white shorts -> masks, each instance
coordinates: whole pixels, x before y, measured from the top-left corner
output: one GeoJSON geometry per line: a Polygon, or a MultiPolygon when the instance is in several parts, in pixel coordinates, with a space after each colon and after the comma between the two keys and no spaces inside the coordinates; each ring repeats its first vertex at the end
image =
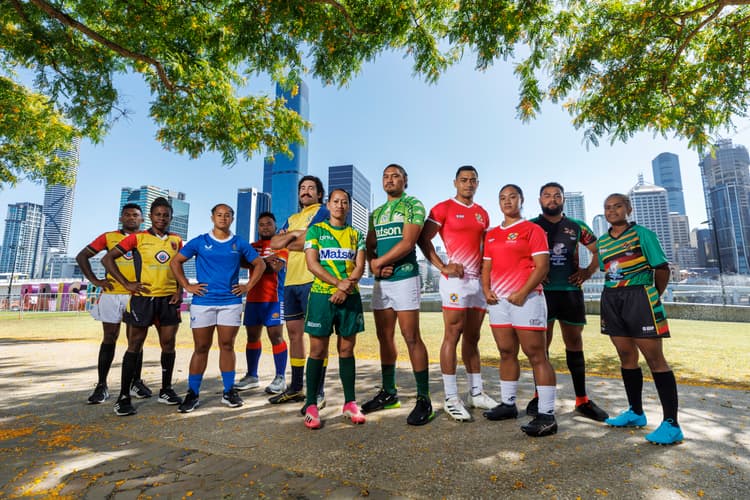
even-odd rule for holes
{"type": "Polygon", "coordinates": [[[191,328],[201,328],[219,325],[222,326],[241,326],[241,317],[244,305],[240,304],[222,305],[199,305],[191,304],[190,309],[191,328]]]}
{"type": "Polygon", "coordinates": [[[497,304],[488,306],[490,326],[496,328],[511,328],[525,330],[531,330],[546,331],[547,327],[547,309],[545,297],[542,292],[533,291],[527,298],[523,305],[519,306],[513,305],[503,297],[497,304]]]}
{"type": "Polygon", "coordinates": [[[471,309],[487,310],[487,306],[481,284],[479,279],[467,279],[455,277],[446,277],[441,274],[439,285],[439,289],[442,301],[442,309],[458,310],[471,309]]]}
{"type": "Polygon", "coordinates": [[[126,310],[130,300],[131,294],[110,294],[102,293],[97,302],[89,312],[95,320],[105,323],[117,324],[122,322],[123,315],[126,310]]]}
{"type": "Polygon", "coordinates": [[[395,311],[420,310],[420,291],[421,286],[419,276],[396,281],[376,280],[373,287],[373,291],[371,301],[371,308],[375,310],[393,309],[395,311]]]}

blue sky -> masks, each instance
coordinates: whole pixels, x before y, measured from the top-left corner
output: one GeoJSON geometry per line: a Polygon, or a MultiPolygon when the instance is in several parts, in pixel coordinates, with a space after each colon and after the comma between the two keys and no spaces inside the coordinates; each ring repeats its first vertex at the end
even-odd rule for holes
{"type": "MultiPolygon", "coordinates": [[[[474,71],[471,57],[450,70],[433,86],[412,75],[411,61],[395,54],[386,54],[366,67],[346,88],[326,87],[316,80],[307,80],[310,91],[310,119],[313,125],[309,141],[309,173],[320,176],[326,183],[328,165],[355,164],[371,181],[377,205],[386,199],[379,182],[383,167],[392,161],[403,165],[409,173],[409,192],[422,200],[427,208],[454,194],[451,181],[458,165],[471,164],[479,169],[480,185],[476,200],[488,210],[494,226],[500,220],[496,191],[505,183],[519,184],[527,194],[524,215],[530,218],[538,213],[537,192],[541,184],[554,180],[564,185],[567,191],[581,191],[585,194],[588,223],[598,213],[607,193],[629,191],[642,171],[647,181],[652,181],[651,160],[661,152],[669,151],[679,156],[688,215],[692,227],[706,219],[697,154],[683,141],[662,139],[641,133],[627,143],[603,144],[586,150],[581,131],[573,129],[570,117],[557,106],[546,105],[539,118],[525,125],[515,118],[517,86],[510,64],[500,63],[485,72],[474,71]]],[[[210,229],[209,208],[222,201],[235,206],[237,188],[262,185],[262,157],[241,162],[231,168],[223,167],[218,157],[210,154],[195,160],[163,150],[154,138],[155,128],[148,118],[148,90],[136,77],[121,78],[121,89],[133,114],[118,122],[100,145],[82,142],[69,254],[73,255],[101,232],[115,227],[121,187],[149,184],[184,192],[191,205],[189,237],[195,236],[210,229]]],[[[15,188],[0,190],[0,235],[4,226],[7,204],[23,201],[43,202],[43,187],[23,182],[15,188]]],[[[729,136],[736,142],[750,147],[750,126],[743,120],[738,133],[729,136]]],[[[273,86],[266,80],[253,81],[251,88],[273,95],[273,86]]]]}

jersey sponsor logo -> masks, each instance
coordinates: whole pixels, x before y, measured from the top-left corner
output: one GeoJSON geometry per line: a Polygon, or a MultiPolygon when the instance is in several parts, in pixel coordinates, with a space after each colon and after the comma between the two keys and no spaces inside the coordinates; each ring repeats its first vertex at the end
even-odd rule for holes
{"type": "Polygon", "coordinates": [[[464,218],[464,214],[463,214],[457,213],[459,214],[455,214],[455,217],[458,219],[462,219],[464,218]]]}
{"type": "Polygon", "coordinates": [[[529,320],[530,325],[533,326],[541,326],[544,324],[542,320],[535,318],[533,318],[529,320]]]}
{"type": "Polygon", "coordinates": [[[335,248],[323,248],[319,250],[319,256],[321,260],[353,260],[355,255],[353,250],[349,249],[335,248]]]}
{"type": "Polygon", "coordinates": [[[317,322],[307,321],[306,326],[313,328],[319,328],[322,326],[321,323],[317,322]]]}
{"type": "Polygon", "coordinates": [[[321,234],[318,239],[320,240],[318,241],[327,241],[325,240],[335,241],[335,239],[333,236],[326,234],[321,234]]]}
{"type": "Polygon", "coordinates": [[[157,261],[162,264],[166,263],[170,260],[170,256],[168,252],[161,250],[154,256],[157,261]]]}
{"type": "Polygon", "coordinates": [[[571,239],[575,239],[576,233],[574,229],[570,228],[563,228],[562,231],[563,233],[568,235],[571,236],[571,239]]]}
{"type": "Polygon", "coordinates": [[[562,243],[557,243],[553,246],[552,253],[556,255],[560,255],[564,253],[565,251],[565,245],[562,243]]]}
{"type": "Polygon", "coordinates": [[[410,263],[406,263],[401,266],[400,265],[400,270],[407,273],[412,272],[414,269],[414,265],[410,263]]]}
{"type": "Polygon", "coordinates": [[[642,329],[643,332],[651,332],[655,331],[655,327],[653,326],[643,326],[642,329]]]}
{"type": "Polygon", "coordinates": [[[376,238],[383,238],[398,237],[402,236],[402,228],[398,226],[388,226],[382,227],[376,227],[376,238]]]}

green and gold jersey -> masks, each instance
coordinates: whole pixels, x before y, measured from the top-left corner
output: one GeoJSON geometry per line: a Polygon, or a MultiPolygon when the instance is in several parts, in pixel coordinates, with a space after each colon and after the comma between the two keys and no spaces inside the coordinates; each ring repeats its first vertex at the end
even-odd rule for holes
{"type": "MultiPolygon", "coordinates": [[[[374,210],[370,217],[368,230],[375,232],[377,240],[376,256],[383,256],[402,239],[404,224],[424,225],[425,217],[425,208],[421,201],[405,193],[400,198],[389,201],[374,210]]],[[[420,275],[419,271],[415,248],[412,251],[394,264],[394,271],[392,276],[388,278],[375,278],[396,281],[420,275]]]]}
{"type": "Polygon", "coordinates": [[[642,226],[633,223],[621,234],[615,238],[608,231],[597,240],[599,254],[600,270],[605,271],[605,287],[611,288],[640,285],[654,285],[653,269],[663,265],[668,262],[664,252],[654,232],[642,226]]]}
{"type": "MultiPolygon", "coordinates": [[[[364,238],[359,231],[348,225],[341,227],[331,225],[329,219],[310,226],[307,231],[304,248],[306,253],[309,249],[315,250],[318,254],[321,265],[330,274],[340,280],[349,277],[355,267],[358,252],[365,250],[364,238]]],[[[337,288],[315,277],[312,285],[311,292],[331,295],[335,293],[337,288]]]]}

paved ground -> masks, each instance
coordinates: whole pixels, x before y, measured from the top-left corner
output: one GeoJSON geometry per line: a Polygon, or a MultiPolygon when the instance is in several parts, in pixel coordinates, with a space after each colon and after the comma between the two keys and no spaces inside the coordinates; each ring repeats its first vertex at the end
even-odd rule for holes
{"type": "MultiPolygon", "coordinates": [[[[341,393],[334,358],[327,384],[329,406],[321,412],[325,427],[315,432],[304,428],[297,406],[270,406],[260,391],[243,393],[246,405],[238,410],[222,407],[216,355],[213,351],[199,409],[188,415],[177,414],[176,408],[157,404],[154,399],[137,402],[138,415],[117,418],[110,403],[91,406],[83,404],[93,386],[97,345],[89,342],[46,342],[0,339],[0,498],[23,496],[62,496],[94,498],[218,498],[227,497],[348,498],[367,496],[378,498],[497,498],[502,497],[545,498],[747,498],[750,493],[750,392],[689,386],[680,386],[681,421],[687,440],[679,446],[657,447],[642,439],[647,430],[617,430],[573,415],[571,380],[564,374],[558,377],[558,435],[533,440],[518,430],[527,417],[514,421],[488,422],[477,412],[475,422],[458,424],[441,412],[435,422],[420,428],[406,426],[405,419],[414,402],[414,384],[407,365],[400,365],[398,376],[404,408],[372,414],[364,426],[352,426],[340,417],[341,393]]],[[[601,405],[614,414],[626,405],[620,380],[589,379],[590,392],[601,405]]],[[[358,389],[361,401],[374,393],[380,378],[376,362],[358,362],[358,389]]],[[[644,396],[651,429],[661,420],[661,413],[652,383],[646,383],[644,396]]],[[[157,349],[146,350],[145,380],[155,389],[160,376],[157,349]]],[[[175,389],[184,393],[189,351],[179,349],[175,389]]],[[[434,401],[442,400],[439,369],[431,367],[434,401]]],[[[529,374],[523,372],[520,398],[524,405],[532,388],[529,374]]],[[[484,378],[489,387],[497,388],[496,370],[487,367],[484,378]]],[[[263,356],[264,381],[269,382],[272,358],[263,356]]],[[[110,375],[110,385],[116,388],[120,370],[117,363],[110,375]]],[[[118,360],[124,347],[118,345],[118,360]]]]}

